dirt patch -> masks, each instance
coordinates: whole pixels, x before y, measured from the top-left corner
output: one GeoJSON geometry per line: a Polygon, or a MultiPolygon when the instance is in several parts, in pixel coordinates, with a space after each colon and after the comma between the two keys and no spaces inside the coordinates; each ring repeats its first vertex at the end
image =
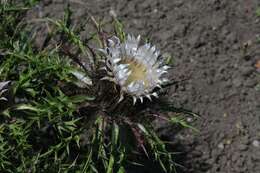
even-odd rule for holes
{"type": "MultiPolygon", "coordinates": [[[[171,77],[176,80],[189,79],[171,88],[168,99],[174,101],[177,107],[189,109],[200,114],[202,118],[194,122],[194,126],[201,131],[197,134],[192,133],[188,130],[182,131],[176,135],[175,131],[164,128],[164,136],[177,144],[173,149],[184,153],[176,155],[178,163],[184,166],[179,172],[198,173],[202,172],[213,173],[217,172],[224,173],[253,173],[260,172],[260,92],[258,88],[260,81],[259,67],[255,64],[260,61],[260,18],[255,13],[260,4],[259,0],[198,0],[194,1],[188,0],[96,0],[86,2],[82,0],[65,1],[59,0],[44,0],[34,9],[27,14],[29,19],[41,17],[52,17],[60,18],[63,14],[66,2],[70,2],[73,11],[74,25],[81,25],[87,20],[87,12],[96,17],[104,16],[109,19],[111,15],[117,16],[124,24],[128,33],[140,34],[149,38],[164,51],[174,56],[174,67],[171,71],[171,77]]],[[[90,26],[82,26],[82,37],[88,37],[87,32],[90,26]]],[[[46,33],[39,32],[39,45],[46,33]]]]}

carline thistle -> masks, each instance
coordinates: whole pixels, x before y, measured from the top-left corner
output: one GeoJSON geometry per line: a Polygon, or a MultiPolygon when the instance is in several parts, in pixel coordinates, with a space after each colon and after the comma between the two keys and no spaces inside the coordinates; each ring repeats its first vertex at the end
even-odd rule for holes
{"type": "Polygon", "coordinates": [[[107,71],[107,75],[100,80],[108,80],[113,82],[120,86],[120,98],[118,102],[123,101],[125,93],[129,95],[133,98],[133,105],[138,101],[138,98],[142,104],[144,98],[149,98],[147,99],[152,100],[152,96],[158,98],[158,93],[153,90],[158,87],[160,88],[164,83],[169,82],[167,78],[163,77],[164,75],[170,67],[164,64],[163,60],[159,59],[160,51],[153,46],[149,43],[143,44],[145,45],[140,45],[140,35],[137,37],[128,34],[127,38],[124,42],[120,42],[119,38],[114,36],[108,39],[108,43],[106,48],[101,50],[105,55],[105,66],[100,68],[107,71]]]}

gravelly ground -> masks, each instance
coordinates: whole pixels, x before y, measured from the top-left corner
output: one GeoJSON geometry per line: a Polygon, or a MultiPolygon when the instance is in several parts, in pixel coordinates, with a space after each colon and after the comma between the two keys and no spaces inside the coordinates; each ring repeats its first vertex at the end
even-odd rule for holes
{"type": "MultiPolygon", "coordinates": [[[[151,0],[73,0],[69,1],[57,0],[43,0],[38,7],[28,13],[28,18],[41,17],[62,17],[64,10],[65,2],[70,2],[73,12],[74,24],[78,25],[87,19],[87,12],[96,17],[104,17],[108,19],[111,15],[115,15],[124,23],[127,32],[144,35],[148,37],[165,52],[173,55],[175,64],[170,74],[174,80],[189,79],[171,88],[169,99],[174,101],[176,105],[191,110],[200,114],[202,118],[194,122],[194,126],[200,130],[199,134],[194,134],[187,130],[176,135],[174,131],[164,130],[169,139],[176,141],[181,147],[182,154],[177,162],[185,166],[179,172],[204,173],[256,173],[260,171],[260,92],[257,87],[260,83],[260,69],[255,66],[260,60],[260,43],[256,41],[260,36],[260,18],[256,14],[256,8],[260,6],[260,1],[256,0],[151,0]]],[[[82,37],[86,34],[89,26],[83,26],[82,37]]],[[[45,32],[39,32],[39,45],[45,32]]]]}

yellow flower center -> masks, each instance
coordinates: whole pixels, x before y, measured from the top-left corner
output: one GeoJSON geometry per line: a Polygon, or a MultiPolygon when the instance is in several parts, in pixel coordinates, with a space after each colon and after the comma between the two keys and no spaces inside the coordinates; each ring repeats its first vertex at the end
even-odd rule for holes
{"type": "Polygon", "coordinates": [[[129,64],[129,67],[128,67],[131,72],[131,73],[128,78],[125,84],[128,85],[133,82],[136,81],[142,81],[144,82],[144,86],[147,87],[148,83],[147,79],[146,78],[147,74],[147,70],[146,66],[141,63],[138,62],[138,61],[130,59],[131,58],[125,58],[120,62],[123,64],[129,64]]]}

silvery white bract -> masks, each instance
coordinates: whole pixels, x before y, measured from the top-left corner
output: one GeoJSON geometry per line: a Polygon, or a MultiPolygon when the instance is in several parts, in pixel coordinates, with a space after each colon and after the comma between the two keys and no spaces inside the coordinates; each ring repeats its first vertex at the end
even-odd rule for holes
{"type": "Polygon", "coordinates": [[[7,101],[7,98],[6,98],[2,96],[4,93],[8,91],[8,89],[7,88],[10,83],[10,81],[3,81],[5,82],[0,82],[0,101],[7,101]]]}
{"type": "Polygon", "coordinates": [[[164,73],[167,73],[168,66],[164,65],[162,61],[158,60],[160,52],[153,46],[149,42],[143,45],[139,45],[140,39],[140,34],[137,38],[128,34],[126,41],[120,44],[120,40],[116,37],[113,37],[108,40],[108,45],[106,49],[102,50],[106,55],[106,66],[102,68],[107,71],[108,76],[104,77],[103,80],[110,80],[121,86],[121,96],[119,100],[120,102],[124,97],[122,96],[126,93],[132,96],[134,105],[139,98],[142,103],[144,96],[150,100],[151,100],[151,96],[158,97],[157,93],[152,91],[157,87],[161,87],[164,82],[168,81],[167,79],[162,77],[164,73]]]}
{"type": "Polygon", "coordinates": [[[83,72],[76,70],[72,70],[70,71],[71,73],[77,80],[75,83],[78,87],[83,88],[85,88],[92,85],[93,84],[91,79],[83,72]]]}

